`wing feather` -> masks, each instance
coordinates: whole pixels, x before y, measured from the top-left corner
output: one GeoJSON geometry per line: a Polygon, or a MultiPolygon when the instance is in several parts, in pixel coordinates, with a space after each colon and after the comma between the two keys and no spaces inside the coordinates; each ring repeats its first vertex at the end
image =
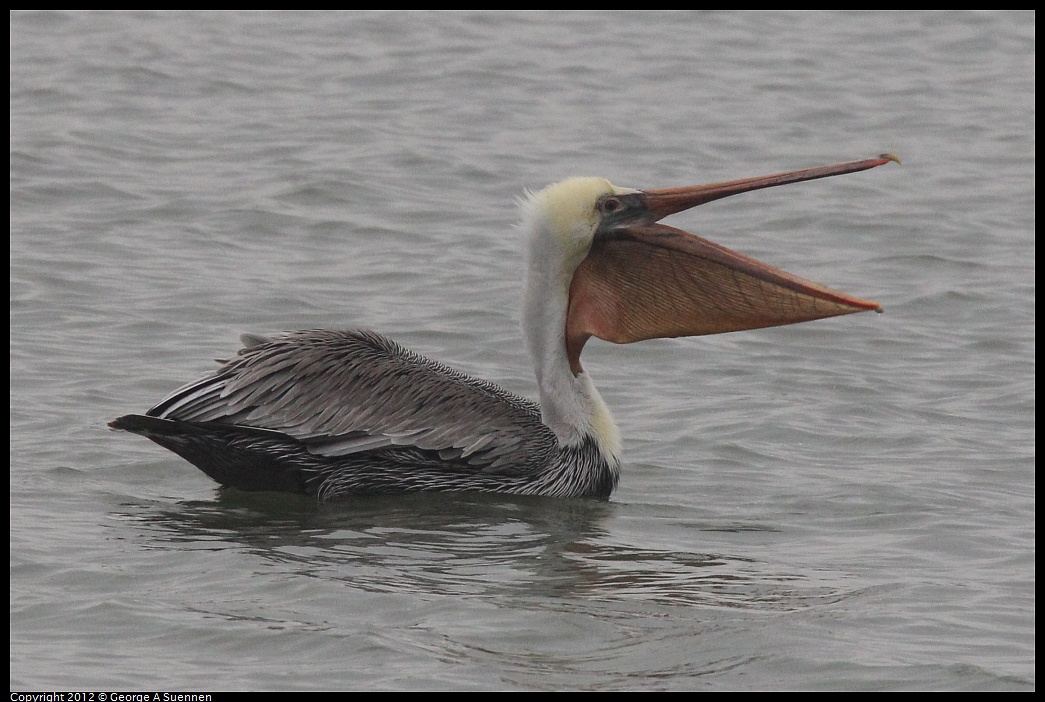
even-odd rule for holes
{"type": "Polygon", "coordinates": [[[273,339],[246,336],[247,346],[215,372],[172,393],[147,413],[151,416],[182,421],[231,424],[278,431],[302,441],[314,455],[339,456],[394,447],[413,447],[475,466],[479,471],[522,473],[547,460],[558,449],[554,434],[541,422],[539,404],[510,393],[492,383],[473,378],[410,351],[378,334],[363,330],[335,331],[320,330],[289,333],[273,339]]]}

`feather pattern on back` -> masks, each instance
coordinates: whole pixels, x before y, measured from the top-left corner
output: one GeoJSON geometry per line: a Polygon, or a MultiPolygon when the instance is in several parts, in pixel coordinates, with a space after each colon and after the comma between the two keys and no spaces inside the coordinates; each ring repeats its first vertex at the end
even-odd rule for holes
{"type": "Polygon", "coordinates": [[[251,336],[246,347],[214,373],[179,389],[147,412],[149,416],[186,422],[231,424],[278,431],[302,442],[310,453],[333,458],[396,446],[437,452],[441,458],[485,472],[519,475],[535,472],[559,451],[553,433],[541,422],[539,405],[486,381],[468,376],[406,349],[383,336],[366,330],[337,331],[316,330],[293,332],[268,340],[251,336]]]}

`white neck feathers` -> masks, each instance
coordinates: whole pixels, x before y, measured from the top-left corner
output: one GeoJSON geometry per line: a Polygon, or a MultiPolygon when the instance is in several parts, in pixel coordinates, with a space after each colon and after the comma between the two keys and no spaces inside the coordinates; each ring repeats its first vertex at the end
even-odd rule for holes
{"type": "Polygon", "coordinates": [[[521,204],[523,229],[529,235],[528,264],[523,313],[523,329],[534,366],[539,389],[543,420],[564,445],[579,445],[587,435],[594,438],[604,454],[616,460],[620,451],[619,435],[608,409],[587,374],[583,371],[575,376],[570,368],[566,347],[566,318],[569,300],[569,290],[574,271],[587,254],[599,219],[594,206],[600,192],[608,193],[616,190],[606,180],[585,178],[565,181],[534,194],[521,204]]]}

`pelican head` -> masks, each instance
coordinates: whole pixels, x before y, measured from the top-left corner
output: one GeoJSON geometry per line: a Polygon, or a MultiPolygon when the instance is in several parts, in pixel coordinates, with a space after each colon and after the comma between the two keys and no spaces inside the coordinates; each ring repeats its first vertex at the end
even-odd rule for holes
{"type": "Polygon", "coordinates": [[[781,325],[881,308],[876,302],[856,298],[803,279],[658,221],[669,215],[738,193],[870,169],[898,159],[890,153],[876,158],[711,184],[648,190],[617,187],[603,178],[572,178],[546,187],[523,202],[523,226],[531,231],[527,318],[530,326],[554,323],[534,308],[537,302],[564,323],[554,332],[562,334],[570,369],[575,376],[581,373],[580,352],[590,336],[617,343],[628,343],[645,339],[701,335],[781,325]]]}
{"type": "Polygon", "coordinates": [[[546,240],[538,242],[549,248],[553,247],[560,256],[577,259],[575,265],[587,255],[596,234],[604,224],[606,212],[603,203],[613,203],[616,196],[638,193],[639,191],[617,187],[604,178],[592,177],[574,177],[552,184],[529,196],[523,204],[523,217],[536,237],[546,240]]]}

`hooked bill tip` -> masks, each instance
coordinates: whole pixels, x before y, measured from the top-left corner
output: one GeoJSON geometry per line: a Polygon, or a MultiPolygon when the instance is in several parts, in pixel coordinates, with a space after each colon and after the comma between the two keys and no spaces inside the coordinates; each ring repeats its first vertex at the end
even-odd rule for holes
{"type": "Polygon", "coordinates": [[[899,165],[903,165],[902,164],[900,157],[893,153],[889,152],[886,152],[879,155],[879,158],[886,159],[895,162],[899,165]]]}

